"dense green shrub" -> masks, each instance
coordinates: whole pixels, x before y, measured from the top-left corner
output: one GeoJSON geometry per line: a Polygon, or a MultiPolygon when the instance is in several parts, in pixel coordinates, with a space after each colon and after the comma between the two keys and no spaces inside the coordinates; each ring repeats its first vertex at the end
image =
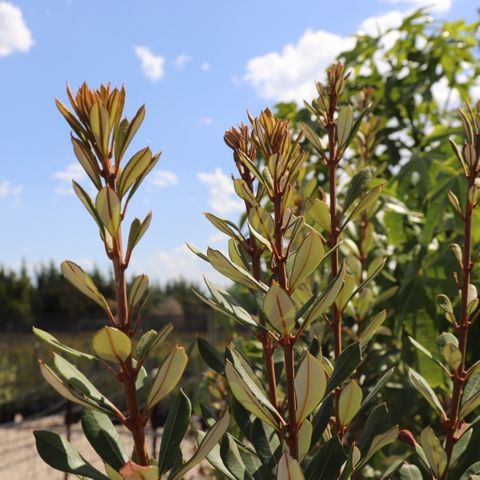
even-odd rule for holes
{"type": "Polygon", "coordinates": [[[110,324],[93,336],[94,355],[74,351],[38,328],[35,333],[62,356],[100,362],[124,390],[127,407],[124,412],[99,393],[72,363],[55,353],[52,368],[41,361],[42,374],[59,393],[86,408],[82,423],[87,438],[106,465],[106,475],[92,467],[63,439],[50,432],[36,432],[38,452],[52,467],[92,479],[177,479],[205,456],[219,478],[319,480],[374,478],[469,480],[480,476],[480,455],[477,447],[480,394],[478,351],[473,344],[479,307],[474,266],[477,260],[480,153],[480,108],[467,106],[456,119],[434,93],[439,80],[466,101],[479,69],[473,48],[479,25],[457,22],[428,26],[421,11],[405,19],[388,50],[382,49],[382,37],[359,36],[356,47],[328,70],[325,82],[317,82],[318,96],[302,109],[293,104],[278,104],[276,116],[268,109],[225,133],[237,172],[233,187],[246,208],[237,222],[206,213],[207,219],[228,238],[228,251],[190,249],[235,284],[228,291],[206,280],[208,293],[196,292],[203,302],[238,324],[232,343],[222,352],[203,338],[198,341],[199,352],[212,371],[208,376],[213,406],[200,405],[204,423],[213,426],[206,435],[200,432],[198,451],[185,465],[179,448],[190,421],[191,404],[181,389],[172,404],[158,455],[145,450],[144,427],[150,408],[177,385],[188,357],[181,347],[176,347],[153,377],[142,367],[145,355],[159,344],[170,328],[144,334],[133,349],[140,301],[149,284],[145,276],[138,276],[127,292],[125,272],[133,249],[151,219],[133,221],[124,253],[120,229],[129,200],[158,158],[144,148],[121,167],[123,154],[144,116],[141,108],[132,121],[120,120],[125,91],[82,87],[76,97],[68,91],[74,113],[57,103],[74,132],[74,151],[99,192],[94,202],[77,183],[74,189],[96,222],[114,271],[115,305],[108,304],[90,277],[72,262],[63,263],[63,274],[82,292],[101,306],[110,324]],[[110,416],[130,430],[136,449],[130,459],[121,447],[110,416]]]}

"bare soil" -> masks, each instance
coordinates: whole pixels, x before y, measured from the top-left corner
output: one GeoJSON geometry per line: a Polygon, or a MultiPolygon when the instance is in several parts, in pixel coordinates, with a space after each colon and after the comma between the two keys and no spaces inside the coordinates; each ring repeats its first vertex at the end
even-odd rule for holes
{"type": "MultiPolygon", "coordinates": [[[[64,473],[54,470],[43,462],[36,452],[33,430],[44,429],[55,431],[65,436],[66,428],[63,422],[65,418],[61,415],[54,415],[34,420],[26,420],[21,422],[0,426],[0,479],[17,480],[65,480],[64,473]]],[[[83,457],[101,471],[104,471],[102,463],[83,435],[80,424],[72,424],[71,437],[71,444],[80,452],[83,457]]],[[[208,465],[202,464],[185,476],[185,480],[198,480],[210,478],[208,465]]],[[[193,439],[185,441],[182,447],[186,459],[190,458],[195,448],[193,439]]],[[[119,428],[119,432],[126,448],[129,452],[132,446],[128,432],[123,429],[119,428]]],[[[153,437],[151,430],[148,434],[148,442],[152,445],[153,437]]],[[[69,475],[68,479],[73,480],[77,477],[73,475],[69,475]]],[[[157,449],[160,442],[158,438],[157,449]]]]}

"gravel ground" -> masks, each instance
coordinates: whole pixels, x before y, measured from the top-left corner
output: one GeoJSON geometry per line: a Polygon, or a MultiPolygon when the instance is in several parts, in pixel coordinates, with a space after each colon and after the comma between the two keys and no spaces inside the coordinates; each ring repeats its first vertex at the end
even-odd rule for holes
{"type": "MultiPolygon", "coordinates": [[[[64,480],[64,474],[52,469],[42,461],[36,452],[34,439],[32,431],[36,429],[46,429],[58,432],[63,435],[67,434],[62,415],[54,415],[34,420],[28,420],[6,426],[0,426],[0,479],[17,480],[64,480]]],[[[103,472],[101,461],[83,436],[80,425],[77,423],[72,426],[71,443],[82,455],[88,461],[103,472]]],[[[208,474],[208,466],[202,464],[186,476],[184,480],[198,480],[211,478],[208,474]]],[[[181,447],[184,451],[184,457],[188,459],[192,454],[194,447],[193,441],[188,441],[181,447]]],[[[131,442],[127,431],[120,428],[119,431],[127,451],[131,450],[131,442]]],[[[69,475],[68,480],[75,480],[75,476],[69,475]]],[[[148,438],[152,439],[152,432],[148,432],[148,438]]]]}

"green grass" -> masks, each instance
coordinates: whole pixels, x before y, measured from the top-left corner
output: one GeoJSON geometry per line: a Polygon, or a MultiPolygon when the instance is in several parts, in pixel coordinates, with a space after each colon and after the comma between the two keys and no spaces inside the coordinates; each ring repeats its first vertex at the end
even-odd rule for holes
{"type": "MultiPolygon", "coordinates": [[[[49,363],[51,354],[44,344],[32,334],[0,334],[0,419],[11,419],[12,413],[20,412],[27,415],[47,410],[61,399],[43,379],[40,374],[37,361],[38,357],[49,363]]],[[[74,363],[108,396],[121,403],[121,397],[116,394],[119,390],[115,381],[98,362],[83,361],[78,362],[69,359],[74,363]]],[[[175,344],[187,346],[196,339],[196,335],[192,333],[185,333],[177,334],[173,332],[148,360],[145,368],[152,369],[159,365],[175,344]]],[[[186,373],[183,387],[188,390],[194,390],[200,378],[204,366],[195,349],[193,349],[190,358],[186,373]]],[[[85,352],[92,353],[90,345],[93,332],[80,332],[72,334],[53,334],[62,342],[74,348],[85,352]]]]}

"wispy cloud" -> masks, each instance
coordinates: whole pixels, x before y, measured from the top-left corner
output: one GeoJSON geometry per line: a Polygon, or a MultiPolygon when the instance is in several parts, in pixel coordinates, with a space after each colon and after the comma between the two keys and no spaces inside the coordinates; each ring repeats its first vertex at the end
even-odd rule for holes
{"type": "Polygon", "coordinates": [[[176,69],[182,71],[185,67],[192,59],[190,55],[183,53],[182,53],[175,58],[174,63],[176,69]]]}
{"type": "Polygon", "coordinates": [[[210,71],[211,67],[211,64],[208,62],[203,62],[200,67],[202,71],[206,72],[210,71]]]}
{"type": "Polygon", "coordinates": [[[26,52],[30,50],[34,44],[32,34],[24,20],[21,9],[9,2],[4,1],[0,1],[0,57],[7,56],[17,51],[26,52]]]}
{"type": "Polygon", "coordinates": [[[165,58],[159,55],[155,55],[148,47],[144,46],[135,46],[134,49],[135,53],[140,60],[142,70],[146,78],[154,82],[159,80],[164,77],[164,70],[165,58]]]}
{"type": "Polygon", "coordinates": [[[18,198],[21,193],[22,193],[23,189],[23,187],[19,185],[12,185],[10,182],[6,181],[0,181],[0,199],[9,197],[18,198]]]}
{"type": "Polygon", "coordinates": [[[140,258],[136,257],[132,265],[132,271],[144,272],[153,278],[159,279],[162,281],[182,278],[196,283],[201,286],[204,286],[203,277],[206,276],[211,280],[218,284],[225,285],[231,284],[231,281],[224,277],[197,256],[184,244],[173,248],[158,250],[146,258],[140,258]]]}
{"type": "Polygon", "coordinates": [[[223,173],[221,169],[217,167],[213,173],[198,172],[197,176],[201,183],[205,184],[209,190],[209,197],[208,204],[214,211],[220,214],[226,214],[240,211],[242,208],[242,202],[235,195],[235,193],[231,179],[223,173]]]}
{"type": "Polygon", "coordinates": [[[152,186],[161,188],[176,185],[178,182],[178,177],[174,173],[170,171],[165,170],[163,171],[156,171],[152,174],[151,181],[152,186]]]}
{"type": "Polygon", "coordinates": [[[87,175],[79,163],[73,163],[66,166],[65,170],[58,171],[53,174],[53,177],[58,180],[58,184],[55,186],[54,191],[57,195],[73,195],[72,180],[79,182],[86,179],[87,175]]]}
{"type": "Polygon", "coordinates": [[[211,117],[205,116],[207,117],[201,117],[199,120],[199,122],[201,125],[208,126],[212,125],[214,123],[214,119],[211,117]]]}

